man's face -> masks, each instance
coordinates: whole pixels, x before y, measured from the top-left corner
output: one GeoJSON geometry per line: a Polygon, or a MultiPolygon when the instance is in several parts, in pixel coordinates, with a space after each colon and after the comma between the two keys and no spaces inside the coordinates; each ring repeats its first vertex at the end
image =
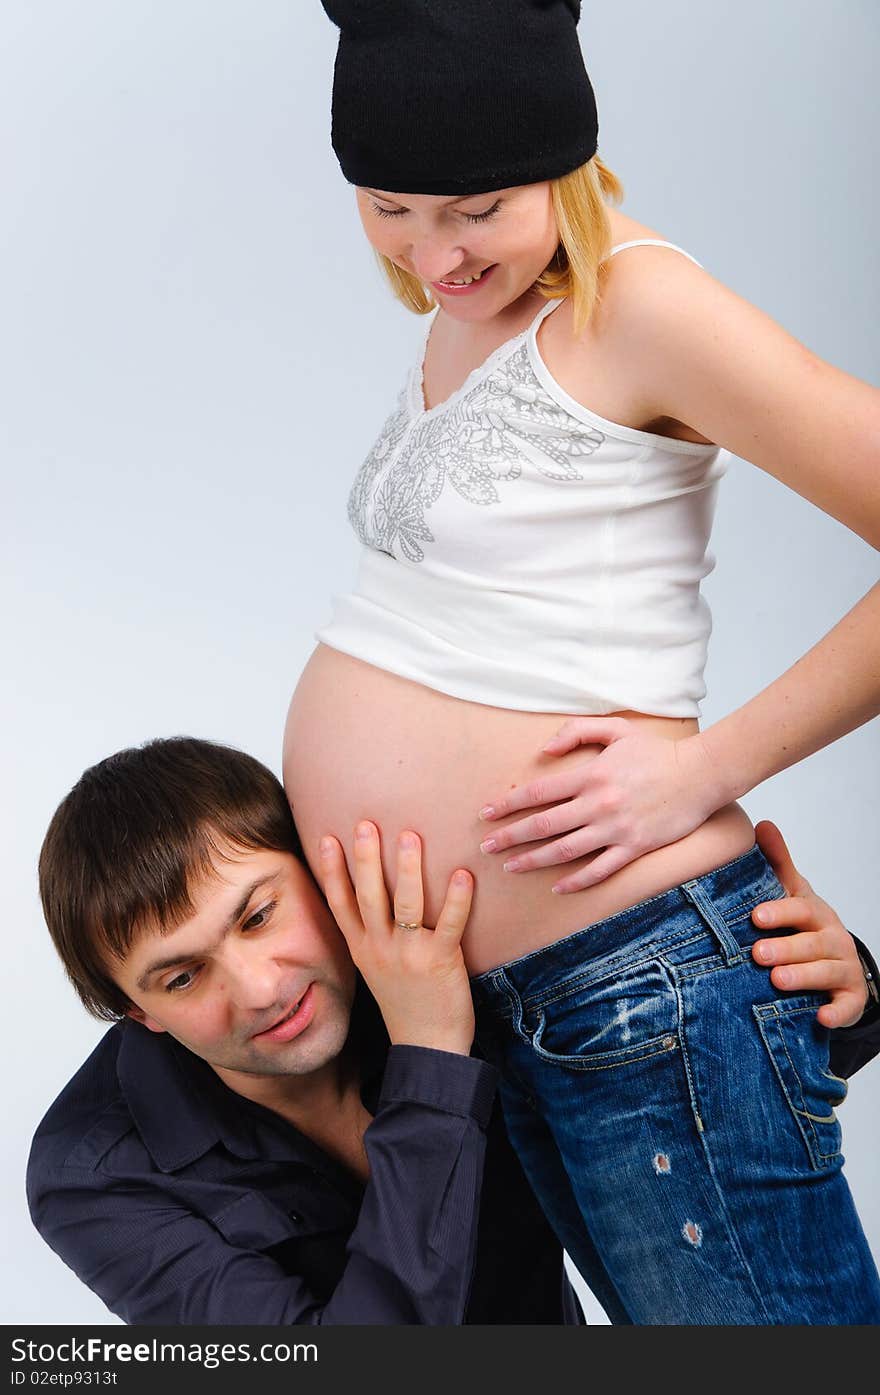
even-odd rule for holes
{"type": "Polygon", "coordinates": [[[130,1015],[155,1033],[166,1031],[216,1069],[235,1088],[234,1074],[269,1076],[301,1075],[320,1069],[339,1054],[347,1035],[356,975],[345,942],[307,869],[292,854],[271,851],[237,852],[214,862],[215,874],[192,889],[194,916],[165,933],[150,929],[137,938],[113,976],[133,1004],[130,1015]]]}

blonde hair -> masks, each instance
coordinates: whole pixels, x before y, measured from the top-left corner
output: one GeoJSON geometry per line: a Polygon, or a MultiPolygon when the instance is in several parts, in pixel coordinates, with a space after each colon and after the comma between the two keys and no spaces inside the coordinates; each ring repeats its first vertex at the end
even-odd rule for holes
{"type": "MultiPolygon", "coordinates": [[[[611,234],[607,203],[619,204],[623,197],[623,187],[616,175],[597,156],[570,172],[550,181],[552,202],[559,235],[559,243],[553,258],[533,285],[547,300],[570,295],[573,303],[573,333],[578,334],[587,324],[600,294],[600,268],[611,247],[611,234]]],[[[428,314],[437,303],[415,275],[402,269],[378,251],[376,257],[395,295],[408,309],[419,315],[428,314]]]]}

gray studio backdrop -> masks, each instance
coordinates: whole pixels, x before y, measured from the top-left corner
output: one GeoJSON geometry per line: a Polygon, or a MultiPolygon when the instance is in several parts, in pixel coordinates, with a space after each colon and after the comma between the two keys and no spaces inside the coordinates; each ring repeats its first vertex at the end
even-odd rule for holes
{"type": "MultiPolygon", "coordinates": [[[[0,367],[3,559],[5,937],[3,1026],[7,1123],[2,1156],[4,1322],[114,1322],[29,1227],[22,1182],[29,1137],[43,1111],[104,1030],[80,1010],[53,955],[36,900],[35,857],[50,814],[84,767],[116,749],[161,734],[192,733],[245,747],[278,771],[285,705],[333,593],[353,579],[356,549],[344,516],[348,485],[392,403],[421,327],[385,290],[329,145],[329,95],[336,35],[317,0],[79,0],[5,0],[0,10],[0,367]]],[[[658,228],[833,364],[877,382],[876,190],[880,16],[875,0],[665,0],[585,4],[580,36],[598,96],[602,154],[626,184],[625,212],[658,228]]],[[[719,718],[767,684],[830,628],[875,580],[875,555],[862,541],[747,463],[734,460],[722,489],[714,545],[719,565],[705,587],[716,617],[704,720],[719,718]]],[[[751,815],[778,821],[805,872],[877,952],[878,727],[875,723],[768,783],[743,801],[751,815]]],[[[880,1211],[875,1189],[880,1063],[855,1079],[842,1115],[850,1181],[878,1254],[880,1211]]]]}

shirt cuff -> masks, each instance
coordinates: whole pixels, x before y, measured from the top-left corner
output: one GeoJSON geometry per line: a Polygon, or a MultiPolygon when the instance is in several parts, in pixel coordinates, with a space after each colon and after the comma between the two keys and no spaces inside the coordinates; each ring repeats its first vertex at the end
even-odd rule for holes
{"type": "MultiPolygon", "coordinates": [[[[855,1027],[868,1027],[880,1019],[880,1004],[869,989],[865,1008],[857,1023],[852,1024],[852,1027],[838,1027],[838,1031],[843,1032],[853,1031],[855,1027]]],[[[858,936],[854,935],[856,951],[862,963],[862,968],[872,975],[874,988],[880,988],[880,971],[871,952],[858,936]]]]}
{"type": "Polygon", "coordinates": [[[424,1047],[401,1044],[390,1046],[376,1113],[386,1104],[403,1102],[422,1104],[451,1114],[472,1118],[484,1129],[488,1124],[498,1084],[498,1073],[492,1065],[476,1058],[424,1047]]]}
{"type": "MultiPolygon", "coordinates": [[[[862,1017],[850,1027],[832,1029],[830,1037],[830,1068],[835,1074],[848,1079],[876,1056],[880,1050],[880,1007],[870,999],[862,1017]]],[[[863,943],[854,936],[855,944],[860,955],[877,979],[877,967],[872,956],[863,943]]]]}

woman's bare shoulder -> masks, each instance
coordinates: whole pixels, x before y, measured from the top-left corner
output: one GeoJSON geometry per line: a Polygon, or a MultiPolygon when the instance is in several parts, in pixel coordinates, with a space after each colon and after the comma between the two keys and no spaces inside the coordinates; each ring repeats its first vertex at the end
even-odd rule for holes
{"type": "MultiPolygon", "coordinates": [[[[685,303],[698,302],[710,277],[693,261],[664,247],[644,246],[626,250],[604,262],[599,298],[575,356],[580,373],[586,372],[583,390],[594,394],[601,389],[618,410],[604,413],[612,419],[650,432],[700,444],[712,444],[709,437],[669,412],[657,390],[654,358],[646,362],[640,350],[647,328],[661,322],[667,337],[674,330],[678,313],[685,303]],[[597,387],[597,368],[600,363],[603,375],[597,387]]],[[[609,210],[613,247],[625,242],[649,239],[681,245],[661,231],[613,210],[609,210]]]]}
{"type": "Polygon", "coordinates": [[[612,245],[617,245],[623,242],[644,238],[658,239],[665,241],[670,240],[665,233],[642,223],[614,208],[609,208],[608,212],[612,238],[612,245]]]}
{"type": "Polygon", "coordinates": [[[633,333],[638,333],[642,316],[650,310],[649,297],[658,277],[665,279],[673,273],[678,295],[690,296],[707,277],[707,273],[697,264],[700,260],[693,251],[658,230],[629,217],[614,209],[609,209],[613,245],[645,239],[671,243],[680,251],[674,253],[667,247],[643,246],[625,250],[607,259],[603,266],[600,303],[597,307],[595,330],[612,338],[622,336],[624,341],[633,333]]]}

